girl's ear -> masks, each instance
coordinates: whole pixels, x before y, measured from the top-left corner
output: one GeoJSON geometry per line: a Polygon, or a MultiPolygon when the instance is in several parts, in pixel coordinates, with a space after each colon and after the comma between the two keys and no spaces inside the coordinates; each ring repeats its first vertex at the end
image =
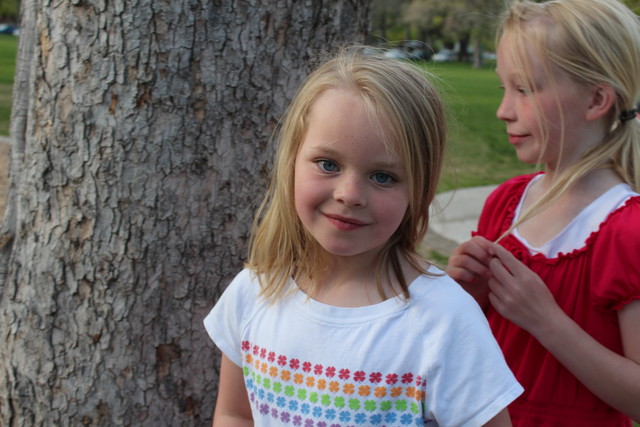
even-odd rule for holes
{"type": "Polygon", "coordinates": [[[587,120],[597,120],[609,113],[615,103],[616,96],[614,88],[607,84],[597,84],[592,89],[592,95],[590,99],[590,104],[587,111],[587,120]]]}

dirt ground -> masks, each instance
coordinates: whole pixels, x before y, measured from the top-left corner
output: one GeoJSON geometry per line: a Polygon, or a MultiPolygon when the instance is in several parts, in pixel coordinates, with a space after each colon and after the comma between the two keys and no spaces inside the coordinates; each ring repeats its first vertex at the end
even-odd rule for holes
{"type": "MultiPolygon", "coordinates": [[[[433,261],[442,263],[446,262],[445,258],[449,256],[456,245],[452,242],[432,232],[429,232],[423,242],[420,248],[421,253],[433,261]]],[[[9,144],[5,137],[0,140],[0,222],[4,216],[8,187],[9,151],[9,144]]]]}

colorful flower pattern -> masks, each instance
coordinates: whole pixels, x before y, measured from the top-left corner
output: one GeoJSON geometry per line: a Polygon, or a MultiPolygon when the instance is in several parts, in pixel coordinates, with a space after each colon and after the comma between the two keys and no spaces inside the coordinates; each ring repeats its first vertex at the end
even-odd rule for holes
{"type": "Polygon", "coordinates": [[[243,354],[243,372],[251,403],[263,417],[269,417],[284,425],[312,427],[401,426],[424,426],[423,411],[426,395],[426,382],[421,376],[411,373],[369,372],[319,364],[312,361],[303,361],[275,353],[259,346],[245,341],[241,346],[243,354]]]}

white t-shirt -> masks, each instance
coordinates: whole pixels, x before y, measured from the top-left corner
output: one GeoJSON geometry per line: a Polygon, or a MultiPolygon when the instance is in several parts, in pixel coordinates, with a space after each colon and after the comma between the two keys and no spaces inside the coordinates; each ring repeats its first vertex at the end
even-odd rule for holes
{"type": "MultiPolygon", "coordinates": [[[[204,321],[205,327],[215,343],[228,358],[243,369],[255,426],[299,425],[312,427],[365,426],[479,426],[491,419],[524,391],[507,366],[485,318],[475,301],[448,276],[420,276],[410,286],[411,299],[406,303],[397,297],[370,306],[351,308],[330,306],[311,299],[298,289],[271,305],[256,296],[260,286],[251,271],[243,270],[233,281],[204,321]]],[[[442,272],[432,267],[434,273],[442,272]]]]}

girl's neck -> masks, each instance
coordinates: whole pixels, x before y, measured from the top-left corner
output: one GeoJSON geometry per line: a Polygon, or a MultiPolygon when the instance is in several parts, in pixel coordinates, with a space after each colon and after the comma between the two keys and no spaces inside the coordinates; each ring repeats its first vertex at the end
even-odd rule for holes
{"type": "MultiPolygon", "coordinates": [[[[364,262],[346,257],[331,257],[324,274],[316,284],[314,293],[309,296],[318,301],[329,305],[345,307],[361,307],[378,303],[402,293],[394,272],[389,269],[381,275],[381,283],[386,299],[381,296],[378,288],[377,277],[377,269],[374,262],[364,262]]],[[[405,258],[401,257],[400,262],[406,284],[410,284],[420,273],[412,267],[405,258]]],[[[309,289],[305,284],[309,279],[298,278],[298,284],[302,290],[309,289]]]]}
{"type": "MultiPolygon", "coordinates": [[[[582,197],[590,199],[594,199],[612,187],[623,182],[619,175],[611,168],[601,168],[589,172],[580,178],[567,188],[566,194],[571,197],[582,197]]],[[[533,199],[540,197],[553,187],[562,177],[561,172],[551,169],[547,169],[541,179],[534,185],[535,189],[532,193],[537,195],[533,199]]],[[[531,200],[526,202],[530,204],[531,200]]]]}
{"type": "MultiPolygon", "coordinates": [[[[577,216],[596,199],[614,186],[623,182],[617,173],[611,168],[591,171],[574,183],[554,201],[542,207],[540,211],[524,221],[518,227],[518,233],[533,245],[540,247],[558,234],[577,216]]],[[[545,173],[541,178],[530,186],[523,201],[522,211],[525,212],[544,196],[555,183],[559,177],[545,173]]]]}

